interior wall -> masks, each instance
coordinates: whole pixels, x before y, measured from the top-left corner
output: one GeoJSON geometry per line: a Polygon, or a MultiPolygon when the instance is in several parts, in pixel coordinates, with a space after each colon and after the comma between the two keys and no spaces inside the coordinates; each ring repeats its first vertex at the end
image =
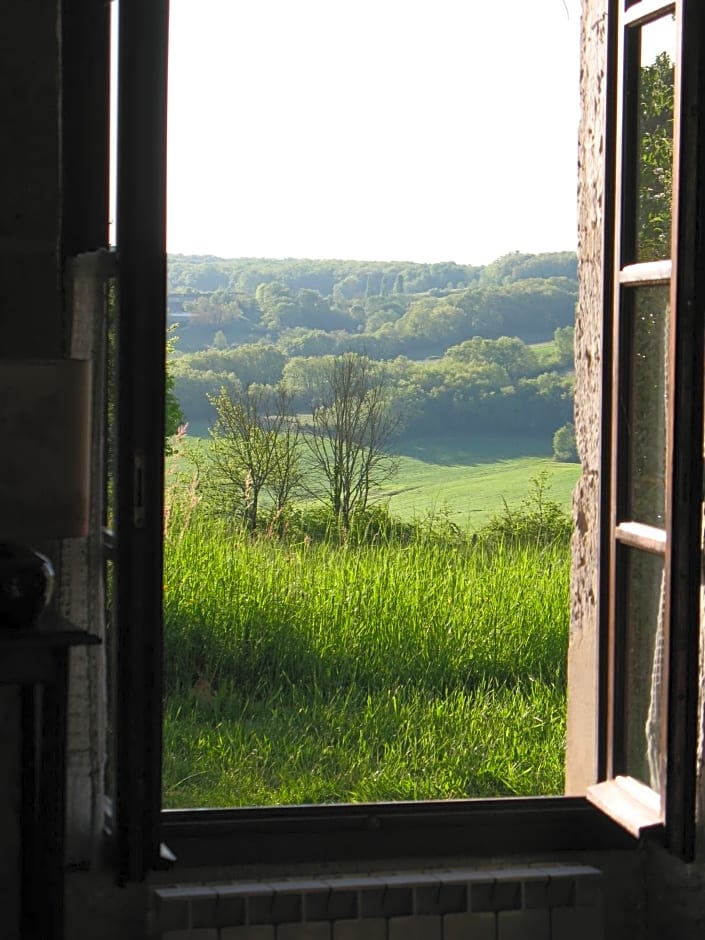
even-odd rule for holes
{"type": "MultiPolygon", "coordinates": [[[[0,209],[0,330],[2,358],[55,356],[63,353],[64,336],[58,259],[60,239],[59,144],[59,53],[57,8],[52,2],[28,3],[23,0],[4,0],[0,13],[0,209]]],[[[0,688],[0,739],[4,743],[0,772],[0,902],[3,938],[14,940],[19,936],[20,848],[20,720],[19,691],[13,687],[0,688]]]]}

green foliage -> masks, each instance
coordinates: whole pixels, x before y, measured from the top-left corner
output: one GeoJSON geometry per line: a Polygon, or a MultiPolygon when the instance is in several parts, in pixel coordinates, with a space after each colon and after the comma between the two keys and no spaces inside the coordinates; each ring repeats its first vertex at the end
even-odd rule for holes
{"type": "Polygon", "coordinates": [[[575,280],[577,276],[577,261],[575,253],[571,252],[548,253],[535,255],[512,252],[501,257],[485,267],[482,271],[480,277],[481,284],[490,283],[504,284],[524,280],[528,278],[543,278],[563,277],[575,280]]]}
{"type": "Polygon", "coordinates": [[[561,793],[563,784],[569,557],[564,544],[524,544],[432,536],[421,527],[397,540],[371,532],[361,540],[247,538],[219,519],[202,515],[199,507],[186,499],[167,525],[165,549],[165,792],[167,806],[222,806],[561,793]]]}
{"type": "Polygon", "coordinates": [[[564,462],[578,462],[579,458],[577,448],[575,433],[575,427],[573,423],[567,423],[557,430],[553,437],[553,451],[554,459],[564,462]]]}
{"type": "Polygon", "coordinates": [[[567,544],[572,531],[571,519],[558,502],[549,496],[550,486],[548,473],[544,471],[530,480],[529,493],[517,508],[511,508],[505,501],[503,511],[493,516],[480,533],[480,538],[491,543],[507,543],[515,545],[526,545],[567,544]]]}
{"type": "Polygon", "coordinates": [[[657,55],[653,64],[642,67],[640,75],[640,110],[639,131],[640,143],[638,180],[637,261],[661,260],[670,256],[672,191],[674,66],[667,52],[663,52],[657,55]]]}
{"type": "Polygon", "coordinates": [[[194,259],[175,259],[172,283],[174,302],[194,315],[181,326],[182,347],[209,346],[180,355],[173,367],[176,393],[187,420],[198,425],[212,420],[212,410],[203,393],[216,394],[219,387],[288,384],[297,411],[310,415],[315,407],[315,388],[327,358],[354,354],[387,364],[390,397],[397,413],[414,417],[406,424],[411,434],[447,432],[521,434],[527,431],[545,436],[572,419],[572,326],[576,299],[575,256],[568,252],[548,255],[512,255],[483,269],[449,265],[412,265],[383,263],[194,259]],[[200,262],[228,279],[228,285],[210,293],[183,293],[200,262]],[[550,352],[528,345],[553,340],[550,352]]]}
{"type": "Polygon", "coordinates": [[[390,443],[400,424],[400,414],[391,410],[384,372],[366,357],[355,352],[329,359],[316,388],[309,432],[303,439],[309,451],[311,462],[322,484],[322,489],[312,488],[311,492],[329,505],[344,530],[348,528],[356,511],[364,511],[380,486],[393,477],[396,471],[396,461],[390,451],[390,443]]]}
{"type": "MultiPolygon", "coordinates": [[[[278,344],[289,330],[362,333],[367,354],[387,358],[402,354],[420,356],[439,354],[449,347],[477,335],[492,338],[517,335],[526,342],[546,341],[556,327],[572,323],[576,293],[575,254],[566,253],[543,255],[521,255],[508,266],[479,268],[452,264],[432,264],[332,261],[172,258],[169,267],[170,312],[187,317],[183,327],[184,349],[194,349],[207,343],[200,331],[208,325],[222,328],[229,342],[251,343],[267,339],[278,344]],[[197,272],[202,265],[207,274],[201,279],[197,272]],[[212,290],[202,286],[218,283],[212,290]]],[[[340,353],[352,348],[341,343],[333,352],[340,353]]]]}
{"type": "Polygon", "coordinates": [[[290,396],[282,386],[275,388],[251,385],[247,390],[237,393],[223,389],[210,399],[218,415],[211,429],[211,442],[201,466],[206,470],[205,481],[206,491],[218,512],[239,516],[250,533],[257,531],[262,498],[266,496],[275,514],[282,514],[301,485],[302,473],[299,443],[299,426],[292,412],[290,396]]]}
{"type": "Polygon", "coordinates": [[[567,368],[572,368],[574,363],[574,346],[575,340],[574,335],[575,331],[573,326],[558,327],[554,333],[554,341],[558,354],[558,364],[567,368]]]}
{"type": "Polygon", "coordinates": [[[169,442],[172,436],[177,433],[178,427],[184,423],[184,414],[175,391],[175,378],[172,364],[177,337],[174,332],[175,328],[172,326],[167,329],[166,350],[167,360],[165,386],[165,451],[168,455],[170,446],[169,442]]]}

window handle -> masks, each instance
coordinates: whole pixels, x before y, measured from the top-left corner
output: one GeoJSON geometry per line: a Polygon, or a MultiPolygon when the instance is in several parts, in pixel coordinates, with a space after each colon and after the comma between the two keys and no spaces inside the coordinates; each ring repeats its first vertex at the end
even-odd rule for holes
{"type": "Polygon", "coordinates": [[[134,481],[133,523],[136,528],[140,528],[144,527],[145,517],[145,464],[144,453],[141,451],[137,451],[134,456],[134,481]]]}

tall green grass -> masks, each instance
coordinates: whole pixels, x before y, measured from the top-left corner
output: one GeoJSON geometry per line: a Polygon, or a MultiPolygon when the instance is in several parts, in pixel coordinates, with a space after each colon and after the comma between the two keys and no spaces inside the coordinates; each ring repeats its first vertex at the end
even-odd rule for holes
{"type": "Polygon", "coordinates": [[[172,510],[165,541],[165,670],[166,682],[164,788],[166,806],[229,806],[556,793],[562,792],[569,563],[566,541],[512,543],[467,537],[441,538],[419,531],[416,538],[342,542],[336,538],[282,542],[264,535],[255,540],[223,519],[182,504],[172,510]]]}

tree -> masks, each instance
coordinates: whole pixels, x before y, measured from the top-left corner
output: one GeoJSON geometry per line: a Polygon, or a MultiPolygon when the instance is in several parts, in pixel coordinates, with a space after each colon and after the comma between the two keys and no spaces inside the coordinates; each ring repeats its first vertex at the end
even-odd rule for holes
{"type": "Polygon", "coordinates": [[[560,365],[565,366],[573,366],[574,362],[574,344],[575,340],[574,335],[575,331],[573,326],[558,327],[554,332],[554,341],[558,355],[560,365]]]}
{"type": "Polygon", "coordinates": [[[553,438],[553,456],[555,460],[563,462],[579,462],[579,457],[577,451],[575,432],[575,427],[573,423],[567,423],[554,432],[553,438]]]}
{"type": "Polygon", "coordinates": [[[388,452],[388,445],[401,420],[390,409],[386,386],[380,372],[368,358],[358,353],[347,353],[331,360],[323,375],[318,391],[318,400],[313,409],[311,433],[305,438],[315,466],[325,480],[325,498],[342,527],[347,528],[354,512],[363,510],[367,507],[372,491],[395,474],[398,462],[388,452]]]}
{"type": "Polygon", "coordinates": [[[166,348],[167,361],[165,383],[165,452],[170,454],[170,440],[184,422],[184,415],[179,401],[175,393],[175,378],[172,366],[176,339],[174,332],[175,326],[170,326],[167,331],[166,348]]]}
{"type": "Polygon", "coordinates": [[[640,110],[639,133],[640,158],[638,166],[637,189],[637,261],[648,261],[670,257],[672,193],[674,78],[674,65],[666,51],[656,56],[652,64],[642,67],[640,73],[640,110]]]}
{"type": "Polygon", "coordinates": [[[226,349],[228,345],[226,336],[222,330],[219,330],[215,332],[212,343],[212,346],[217,349],[220,350],[226,349]]]}
{"type": "Polygon", "coordinates": [[[261,496],[267,493],[280,513],[301,480],[298,428],[293,415],[290,394],[281,385],[275,388],[251,385],[246,391],[239,393],[222,388],[217,396],[209,398],[217,413],[217,419],[210,431],[212,440],[209,455],[211,481],[221,493],[225,490],[231,493],[230,504],[241,513],[247,528],[254,533],[257,527],[261,496]]]}

